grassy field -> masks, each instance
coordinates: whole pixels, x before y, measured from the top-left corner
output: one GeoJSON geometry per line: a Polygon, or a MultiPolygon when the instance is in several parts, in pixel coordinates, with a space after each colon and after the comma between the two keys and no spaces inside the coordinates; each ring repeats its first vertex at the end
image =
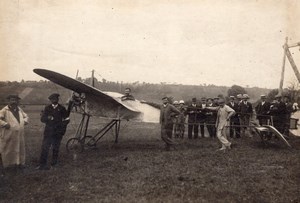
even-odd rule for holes
{"type": "MultiPolygon", "coordinates": [[[[217,139],[206,138],[195,140],[179,140],[175,151],[164,151],[164,146],[160,138],[160,128],[158,124],[133,123],[126,121],[122,123],[121,133],[118,144],[114,144],[113,132],[109,132],[107,136],[102,141],[98,142],[96,149],[88,149],[74,158],[73,154],[67,153],[65,144],[69,138],[73,136],[80,117],[72,115],[72,121],[69,125],[61,147],[60,158],[60,166],[47,171],[41,171],[35,170],[39,159],[43,128],[39,120],[39,110],[28,112],[32,122],[26,128],[26,138],[27,164],[24,173],[9,177],[3,175],[0,179],[0,202],[7,202],[300,202],[300,137],[291,137],[289,141],[293,148],[288,150],[280,141],[273,141],[268,146],[264,146],[257,136],[231,140],[234,145],[233,149],[225,153],[216,151],[220,146],[217,139]]],[[[103,126],[106,121],[93,118],[89,135],[94,134],[98,126],[103,126]]]]}

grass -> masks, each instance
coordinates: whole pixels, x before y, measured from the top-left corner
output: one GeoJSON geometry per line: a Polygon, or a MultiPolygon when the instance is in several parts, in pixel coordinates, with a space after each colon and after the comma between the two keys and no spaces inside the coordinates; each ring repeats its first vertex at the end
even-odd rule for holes
{"type": "MultiPolygon", "coordinates": [[[[300,202],[300,139],[292,136],[289,141],[293,148],[289,149],[278,141],[272,141],[268,146],[264,146],[257,137],[249,138],[233,139],[234,147],[225,153],[217,151],[219,144],[217,139],[206,138],[195,140],[178,140],[177,150],[172,151],[164,151],[164,146],[160,138],[160,128],[158,124],[152,124],[123,122],[118,145],[113,143],[114,139],[111,132],[97,144],[97,149],[87,149],[75,159],[72,154],[68,154],[64,145],[74,133],[78,117],[73,117],[67,133],[63,140],[60,155],[61,166],[47,171],[38,171],[34,169],[38,162],[42,137],[43,125],[38,121],[39,116],[37,112],[30,112],[31,123],[26,129],[27,167],[23,174],[18,174],[9,178],[5,177],[0,178],[0,201],[5,202],[300,202]]],[[[99,123],[104,123],[103,120],[92,119],[90,134],[95,132],[99,123]]]]}

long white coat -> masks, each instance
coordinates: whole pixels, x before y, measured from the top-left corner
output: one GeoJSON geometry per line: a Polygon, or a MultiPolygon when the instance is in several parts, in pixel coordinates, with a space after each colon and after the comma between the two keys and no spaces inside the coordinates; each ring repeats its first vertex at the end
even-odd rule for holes
{"type": "Polygon", "coordinates": [[[19,112],[20,124],[7,106],[0,110],[0,155],[1,153],[3,167],[6,167],[14,165],[25,165],[25,152],[24,131],[24,125],[28,124],[29,119],[26,113],[19,107],[19,112]],[[4,127],[8,123],[10,126],[9,130],[4,128],[4,127]]]}

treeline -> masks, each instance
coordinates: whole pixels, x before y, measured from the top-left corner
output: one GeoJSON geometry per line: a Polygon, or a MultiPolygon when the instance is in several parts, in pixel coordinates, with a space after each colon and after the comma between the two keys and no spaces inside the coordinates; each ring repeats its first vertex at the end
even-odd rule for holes
{"type": "MultiPolygon", "coordinates": [[[[176,100],[182,100],[188,101],[195,97],[200,100],[203,97],[214,97],[218,96],[223,97],[226,99],[229,95],[238,93],[247,93],[250,97],[250,101],[255,102],[258,100],[261,94],[267,94],[272,90],[258,87],[246,88],[237,85],[233,85],[232,87],[209,85],[192,85],[170,84],[163,83],[155,84],[142,82],[128,83],[107,81],[104,78],[101,82],[95,79],[94,84],[95,87],[103,91],[110,91],[123,93],[126,87],[130,87],[132,89],[132,93],[137,99],[155,102],[160,102],[160,99],[164,96],[171,96],[176,100]]],[[[6,102],[6,96],[13,93],[20,94],[26,88],[30,88],[31,90],[29,94],[21,101],[24,103],[35,104],[48,103],[48,95],[54,92],[58,92],[61,96],[61,101],[67,101],[71,94],[71,91],[66,89],[47,80],[33,81],[26,81],[22,80],[21,82],[12,81],[0,82],[0,103],[6,102]]],[[[91,85],[92,83],[90,78],[84,79],[79,78],[80,81],[91,85]]]]}

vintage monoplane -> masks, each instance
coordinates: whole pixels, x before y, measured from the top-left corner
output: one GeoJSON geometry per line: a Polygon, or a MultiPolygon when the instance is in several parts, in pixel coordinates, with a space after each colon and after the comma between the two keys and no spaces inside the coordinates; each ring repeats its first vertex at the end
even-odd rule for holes
{"type": "MultiPolygon", "coordinates": [[[[115,92],[108,92],[102,91],[92,86],[56,72],[44,69],[34,69],[33,71],[37,74],[53,82],[54,83],[73,91],[72,96],[70,100],[68,109],[70,110],[74,109],[82,115],[82,117],[74,137],[69,139],[66,146],[68,151],[72,151],[81,152],[86,147],[95,147],[98,141],[107,134],[107,132],[114,128],[115,140],[117,144],[120,130],[120,125],[122,120],[129,120],[134,121],[158,123],[160,110],[148,104],[135,99],[133,100],[122,100],[122,94],[115,92]],[[87,135],[90,119],[91,116],[95,116],[108,118],[111,120],[105,126],[97,131],[94,136],[87,135]]],[[[252,122],[249,127],[255,129],[256,134],[258,134],[262,140],[262,142],[266,144],[268,140],[265,136],[267,131],[284,142],[287,146],[291,147],[291,146],[282,134],[278,132],[278,130],[271,125],[265,126],[260,126],[252,122]]]]}
{"type": "Polygon", "coordinates": [[[56,72],[44,69],[34,69],[33,71],[37,74],[53,82],[54,83],[73,91],[72,97],[69,104],[69,110],[75,108],[82,116],[81,120],[76,132],[75,136],[67,141],[67,151],[82,151],[85,146],[94,147],[99,140],[111,129],[115,126],[115,141],[117,144],[120,128],[121,120],[130,120],[134,121],[158,123],[159,121],[159,109],[135,99],[135,100],[122,100],[122,94],[115,92],[105,92],[79,81],[56,72]],[[93,136],[87,135],[91,115],[92,116],[96,116],[109,118],[111,120],[93,136]]]}

